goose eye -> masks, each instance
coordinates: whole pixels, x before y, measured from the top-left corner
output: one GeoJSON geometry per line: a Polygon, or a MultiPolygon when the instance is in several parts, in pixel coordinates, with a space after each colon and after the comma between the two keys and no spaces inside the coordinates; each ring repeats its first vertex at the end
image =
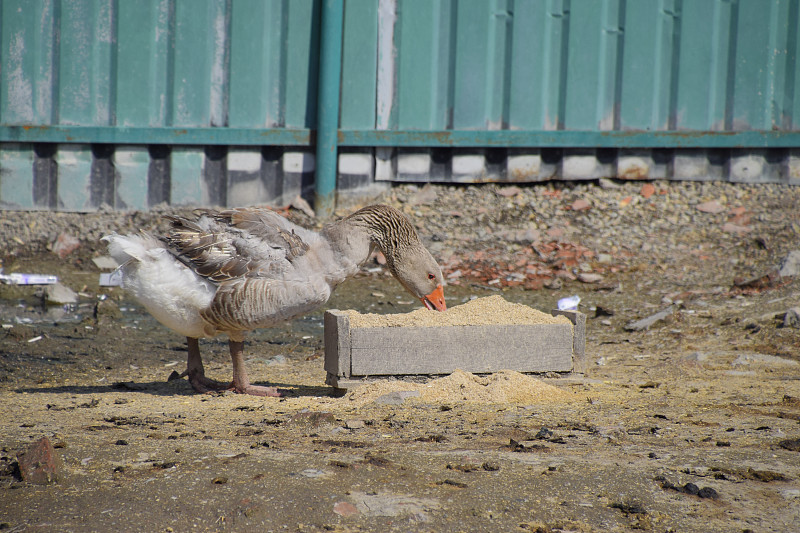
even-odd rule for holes
{"type": "Polygon", "coordinates": [[[428,278],[429,280],[433,280],[435,279],[435,275],[431,273],[428,274],[428,278]]]}

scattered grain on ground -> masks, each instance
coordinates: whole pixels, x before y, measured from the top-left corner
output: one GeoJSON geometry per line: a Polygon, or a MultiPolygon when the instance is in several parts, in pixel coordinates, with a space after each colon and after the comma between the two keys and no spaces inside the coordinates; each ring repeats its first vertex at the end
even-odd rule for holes
{"type": "Polygon", "coordinates": [[[399,380],[382,380],[363,385],[350,391],[345,397],[347,403],[359,406],[365,405],[386,394],[404,391],[419,391],[419,396],[410,398],[406,401],[434,404],[477,403],[503,404],[507,403],[525,405],[569,400],[570,396],[568,392],[530,376],[515,371],[505,370],[486,376],[480,376],[461,370],[456,370],[452,374],[435,379],[423,384],[410,383],[399,380]]]}
{"type": "Polygon", "coordinates": [[[362,314],[354,310],[344,311],[349,315],[351,328],[389,327],[434,327],[484,325],[530,325],[571,323],[564,315],[555,317],[525,305],[509,302],[498,294],[486,297],[474,299],[443,312],[421,308],[408,313],[398,314],[362,314]]]}

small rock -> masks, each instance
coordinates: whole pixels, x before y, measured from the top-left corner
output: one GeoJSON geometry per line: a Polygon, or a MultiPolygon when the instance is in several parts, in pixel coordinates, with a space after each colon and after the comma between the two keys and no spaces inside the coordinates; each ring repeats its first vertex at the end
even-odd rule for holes
{"type": "Polygon", "coordinates": [[[351,430],[358,429],[362,429],[367,426],[366,425],[365,420],[354,419],[352,420],[348,420],[344,423],[346,428],[351,430]]]}
{"type": "Polygon", "coordinates": [[[52,247],[52,251],[60,258],[63,259],[80,246],[80,241],[75,237],[66,233],[60,233],[52,247]]]}
{"type": "Polygon", "coordinates": [[[512,197],[518,195],[523,191],[519,187],[515,186],[504,187],[500,188],[495,191],[499,196],[506,197],[512,197]]]}
{"type": "Polygon", "coordinates": [[[49,302],[57,304],[68,304],[77,303],[78,299],[78,295],[68,287],[59,282],[48,286],[45,289],[46,298],[49,302]]]}
{"type": "Polygon", "coordinates": [[[672,315],[674,310],[672,306],[668,307],[668,308],[646,318],[629,323],[623,328],[628,331],[639,331],[647,329],[657,322],[663,320],[672,315]]]}
{"type": "Polygon", "coordinates": [[[780,447],[787,450],[792,451],[800,452],[800,438],[795,439],[788,439],[780,441],[779,444],[780,447]]]}
{"type": "Polygon", "coordinates": [[[618,189],[621,187],[619,184],[608,178],[601,178],[598,180],[598,184],[603,190],[618,189]]]}
{"type": "Polygon", "coordinates": [[[482,464],[481,468],[485,471],[492,472],[499,471],[501,467],[499,463],[492,461],[487,461],[482,464]]]}
{"type": "Polygon", "coordinates": [[[718,494],[714,488],[708,487],[703,487],[697,492],[697,496],[701,498],[718,499],[718,494]]]}
{"type": "Polygon", "coordinates": [[[655,192],[655,188],[653,184],[649,183],[646,183],[642,185],[640,192],[640,193],[645,199],[650,198],[655,192]]]}
{"type": "Polygon", "coordinates": [[[605,278],[601,275],[593,273],[578,273],[577,276],[578,280],[585,283],[596,283],[601,281],[605,278]]]}
{"type": "Polygon", "coordinates": [[[752,229],[747,227],[728,222],[724,224],[721,228],[724,232],[728,233],[743,234],[750,232],[752,229]]]}
{"type": "Polygon", "coordinates": [[[662,476],[658,476],[654,479],[659,482],[663,490],[672,490],[677,492],[700,497],[701,498],[716,499],[720,498],[716,490],[710,487],[699,488],[696,484],[690,482],[682,486],[677,486],[667,480],[662,476]]]}
{"type": "Polygon", "coordinates": [[[705,213],[715,214],[720,213],[727,209],[715,200],[711,201],[705,202],[697,205],[696,208],[698,210],[705,213]]]}
{"type": "Polygon", "coordinates": [[[784,316],[783,321],[783,327],[800,328],[800,307],[795,307],[789,309],[784,316]]]}
{"type": "Polygon", "coordinates": [[[352,504],[345,501],[341,501],[334,504],[333,511],[337,514],[341,516],[346,517],[360,514],[360,511],[352,504]]]}
{"type": "Polygon", "coordinates": [[[581,211],[586,210],[591,208],[591,203],[584,199],[578,199],[573,202],[570,207],[574,211],[581,211]]]}
{"type": "Polygon", "coordinates": [[[800,275],[800,250],[796,250],[789,253],[780,263],[778,272],[779,276],[784,277],[796,276],[800,275]]]}
{"type": "Polygon", "coordinates": [[[23,480],[31,483],[43,485],[57,482],[62,473],[63,465],[52,444],[47,437],[42,437],[17,455],[20,473],[23,480]]]}

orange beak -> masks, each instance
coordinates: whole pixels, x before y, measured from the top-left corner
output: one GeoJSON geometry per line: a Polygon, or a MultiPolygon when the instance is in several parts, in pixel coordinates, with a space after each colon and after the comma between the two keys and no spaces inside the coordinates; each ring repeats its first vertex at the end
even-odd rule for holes
{"type": "Polygon", "coordinates": [[[435,309],[439,311],[446,311],[446,306],[443,291],[442,285],[438,285],[435,290],[421,299],[426,308],[431,309],[435,309]]]}

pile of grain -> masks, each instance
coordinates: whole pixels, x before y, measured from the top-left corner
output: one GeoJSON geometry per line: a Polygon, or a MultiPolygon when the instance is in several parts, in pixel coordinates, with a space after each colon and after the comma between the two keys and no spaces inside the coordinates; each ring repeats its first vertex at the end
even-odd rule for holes
{"type": "Polygon", "coordinates": [[[406,401],[434,404],[467,403],[501,404],[506,403],[526,405],[556,401],[566,401],[570,395],[563,390],[530,376],[513,371],[505,370],[486,376],[479,376],[457,369],[453,374],[432,380],[426,384],[417,384],[394,380],[383,380],[367,384],[352,390],[344,397],[350,404],[363,406],[386,394],[404,391],[419,391],[419,396],[410,398],[406,401]]]}
{"type": "Polygon", "coordinates": [[[567,393],[560,389],[535,378],[515,371],[503,370],[485,377],[478,376],[461,370],[457,370],[450,375],[436,379],[420,387],[420,400],[429,403],[464,402],[531,404],[552,401],[563,400],[567,397],[567,393]]]}
{"type": "Polygon", "coordinates": [[[453,307],[444,312],[421,308],[411,312],[402,314],[362,314],[352,310],[345,311],[349,316],[351,328],[389,327],[432,327],[482,325],[518,325],[571,323],[565,316],[554,317],[522,304],[507,302],[500,294],[487,297],[478,298],[461,305],[453,307]]]}

